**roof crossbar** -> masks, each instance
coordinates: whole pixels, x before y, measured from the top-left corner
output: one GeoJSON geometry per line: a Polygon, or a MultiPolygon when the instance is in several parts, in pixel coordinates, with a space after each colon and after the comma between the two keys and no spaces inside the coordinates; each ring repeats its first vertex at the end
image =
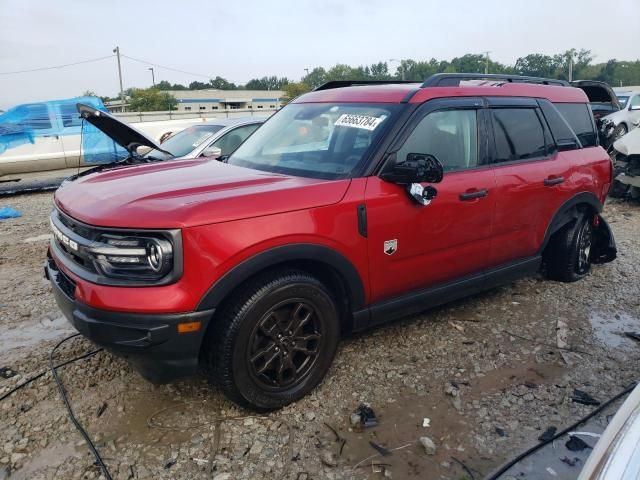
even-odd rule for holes
{"type": "Polygon", "coordinates": [[[415,81],[395,80],[332,80],[334,81],[329,81],[315,88],[313,91],[319,91],[352,86],[369,85],[399,84],[407,84],[414,83],[412,84],[419,83],[415,81]]]}
{"type": "Polygon", "coordinates": [[[421,87],[444,87],[459,86],[461,81],[470,80],[480,80],[501,81],[511,83],[526,83],[546,85],[565,86],[570,86],[570,83],[564,80],[536,77],[515,75],[499,74],[465,73],[438,73],[430,76],[422,83],[421,87]]]}

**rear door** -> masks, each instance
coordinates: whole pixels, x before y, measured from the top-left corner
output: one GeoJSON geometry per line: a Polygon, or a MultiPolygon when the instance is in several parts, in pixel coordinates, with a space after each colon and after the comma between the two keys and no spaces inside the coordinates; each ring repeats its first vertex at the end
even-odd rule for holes
{"type": "Polygon", "coordinates": [[[420,205],[408,195],[406,187],[384,181],[376,176],[368,177],[365,194],[371,293],[371,300],[375,302],[416,290],[447,282],[485,269],[490,263],[489,253],[491,241],[494,187],[494,172],[486,163],[486,137],[482,99],[458,99],[432,100],[421,107],[391,147],[387,162],[404,161],[409,153],[432,154],[441,161],[445,169],[443,181],[435,185],[437,196],[428,206],[420,205]]]}
{"type": "Polygon", "coordinates": [[[65,162],[67,167],[76,167],[80,165],[81,146],[80,144],[81,140],[82,120],[75,104],[67,103],[59,104],[59,119],[61,123],[61,139],[65,153],[65,162]]]}
{"type": "Polygon", "coordinates": [[[537,102],[533,99],[489,98],[489,102],[493,139],[489,155],[495,174],[496,183],[494,229],[491,251],[492,263],[498,265],[535,255],[541,246],[547,227],[554,214],[571,192],[570,181],[572,167],[557,150],[545,119],[537,102]]]}

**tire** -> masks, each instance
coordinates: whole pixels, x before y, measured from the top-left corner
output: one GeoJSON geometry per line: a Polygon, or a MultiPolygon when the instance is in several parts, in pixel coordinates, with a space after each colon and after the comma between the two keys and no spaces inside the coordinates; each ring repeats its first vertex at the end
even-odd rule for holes
{"type": "Polygon", "coordinates": [[[305,272],[294,270],[287,270],[260,275],[251,281],[239,292],[232,297],[215,317],[206,337],[203,358],[204,366],[212,382],[218,385],[229,399],[241,406],[261,411],[266,411],[280,408],[303,397],[319,384],[330,367],[336,351],[340,333],[340,322],[335,300],[327,288],[318,280],[305,272]]]}
{"type": "Polygon", "coordinates": [[[622,123],[615,127],[615,128],[612,135],[613,139],[613,141],[615,141],[628,133],[628,129],[626,125],[622,123]]]}
{"type": "Polygon", "coordinates": [[[593,227],[590,215],[583,212],[575,221],[564,227],[553,236],[548,247],[548,254],[546,260],[546,274],[551,279],[566,282],[572,282],[584,278],[589,272],[591,268],[591,259],[590,254],[593,241],[593,227]]]}

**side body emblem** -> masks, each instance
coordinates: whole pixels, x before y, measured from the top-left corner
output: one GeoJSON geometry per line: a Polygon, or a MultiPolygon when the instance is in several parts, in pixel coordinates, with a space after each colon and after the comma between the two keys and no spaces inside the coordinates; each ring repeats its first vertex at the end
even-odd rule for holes
{"type": "Polygon", "coordinates": [[[387,255],[393,255],[397,250],[397,246],[398,242],[396,238],[392,240],[388,240],[384,241],[384,253],[387,255]]]}

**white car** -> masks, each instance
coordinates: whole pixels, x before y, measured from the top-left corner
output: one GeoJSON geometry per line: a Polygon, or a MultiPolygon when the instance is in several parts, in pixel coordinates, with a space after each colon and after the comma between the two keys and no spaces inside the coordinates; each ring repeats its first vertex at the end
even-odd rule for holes
{"type": "Polygon", "coordinates": [[[640,386],[637,386],[617,412],[598,441],[580,473],[578,480],[637,480],[640,476],[640,386]]]}
{"type": "Polygon", "coordinates": [[[640,124],[640,90],[622,91],[618,89],[615,91],[622,109],[604,117],[603,120],[610,120],[615,124],[614,137],[619,138],[626,134],[640,124]]]}

